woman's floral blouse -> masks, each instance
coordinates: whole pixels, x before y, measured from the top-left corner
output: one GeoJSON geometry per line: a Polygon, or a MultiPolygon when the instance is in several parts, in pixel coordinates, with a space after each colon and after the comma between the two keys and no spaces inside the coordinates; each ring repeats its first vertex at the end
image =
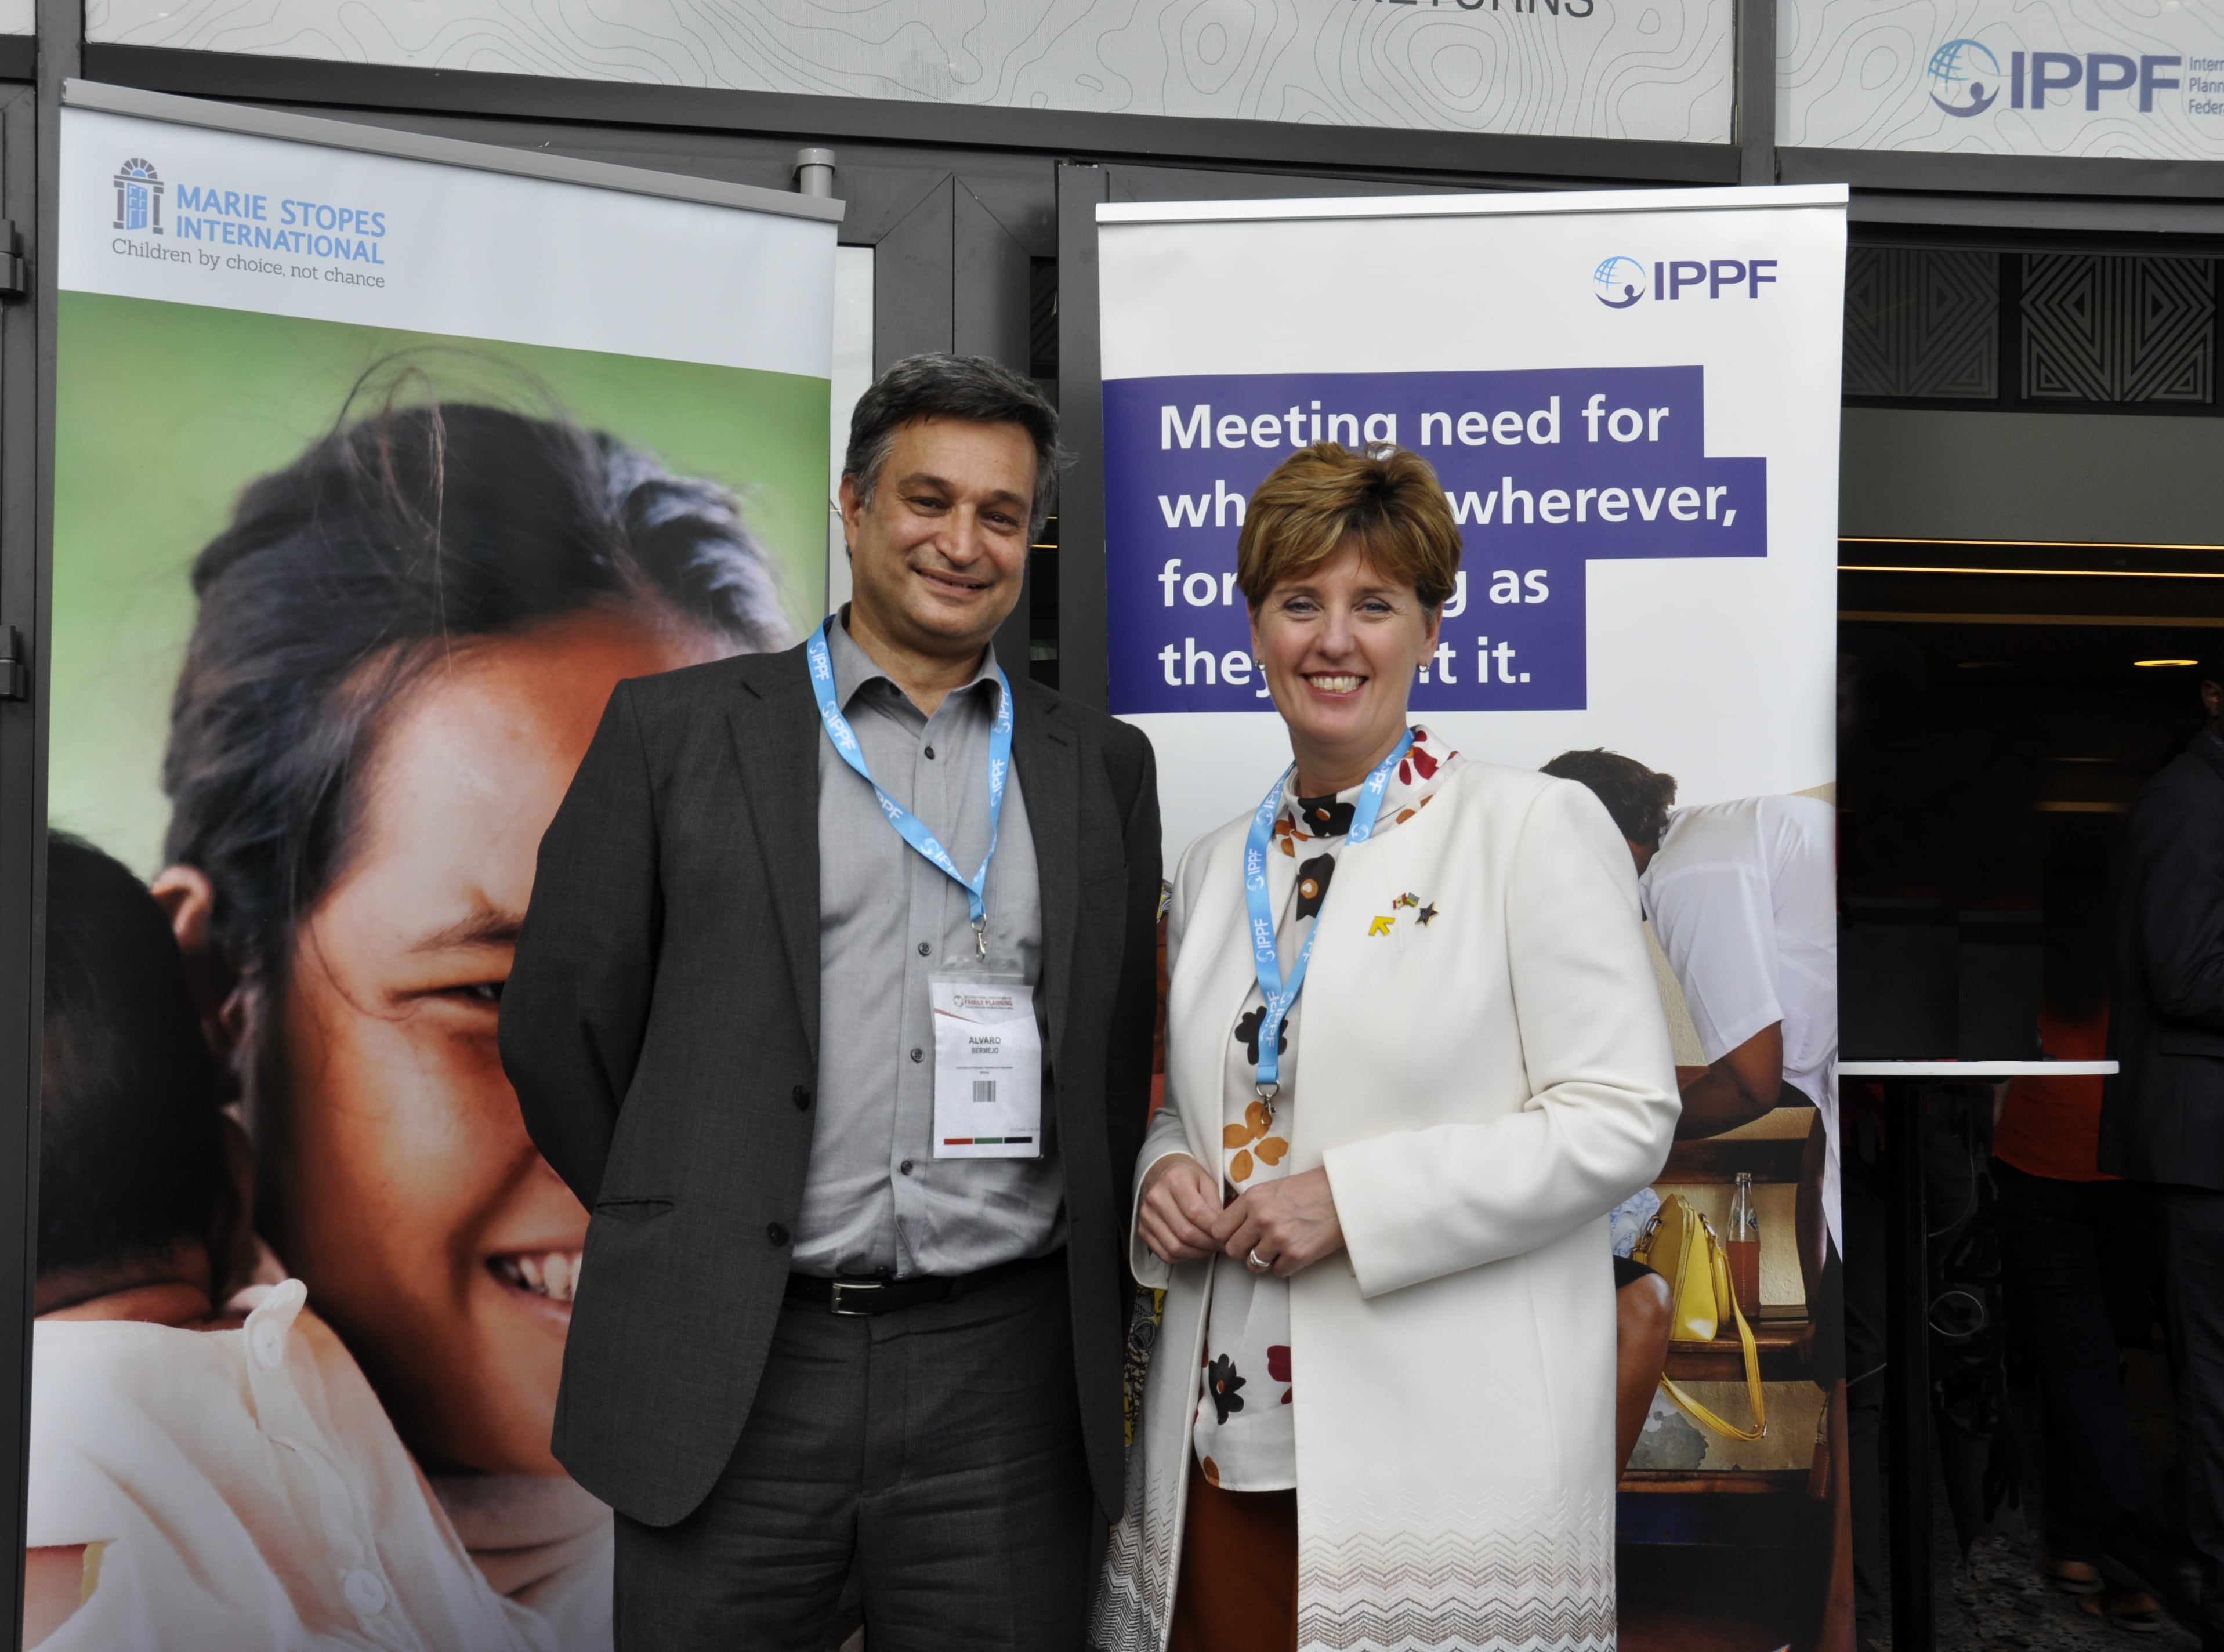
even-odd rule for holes
{"type": "MultiPolygon", "coordinates": [[[[1287,1490],[1296,1484],[1287,1280],[1254,1274],[1241,1260],[1222,1256],[1215,1264],[1204,1353],[1205,1376],[1192,1437],[1206,1479],[1228,1490],[1287,1490]]],[[[1265,1012],[1254,980],[1234,1026],[1224,1067],[1221,1172],[1224,1202],[1286,1173],[1291,1126],[1300,1093],[1302,994],[1281,1027],[1279,1088],[1271,1110],[1256,1095],[1256,1067],[1265,1012]]],[[[1299,798],[1292,775],[1273,831],[1279,854],[1270,856],[1267,889],[1278,909],[1277,946],[1284,971],[1290,969],[1329,897],[1336,864],[1354,816],[1358,787],[1326,798],[1299,798]]],[[[1461,760],[1417,725],[1412,747],[1390,779],[1375,830],[1376,836],[1413,817],[1461,760]]],[[[1424,911],[1428,892],[1418,892],[1399,902],[1424,911]]]]}

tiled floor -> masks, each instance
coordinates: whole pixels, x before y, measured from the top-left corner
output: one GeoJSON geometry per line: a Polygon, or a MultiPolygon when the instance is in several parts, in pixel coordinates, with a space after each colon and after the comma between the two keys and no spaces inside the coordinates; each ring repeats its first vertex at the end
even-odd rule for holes
{"type": "MultiPolygon", "coordinates": [[[[1996,1533],[1974,1543],[1966,1567],[1962,1561],[1942,1490],[1935,1485],[1933,1518],[1937,1652],[2197,1652],[2198,1637],[2170,1623],[2156,1633],[2130,1633],[2082,1611],[2076,1598],[2053,1589],[2038,1573],[2043,1490],[2036,1394],[2020,1385],[2014,1390],[2025,1450],[2025,1501],[2021,1509],[2006,1510],[1996,1533]]],[[[2173,1452],[2167,1378],[2158,1356],[2135,1353],[2127,1359],[2126,1391],[2137,1448],[2151,1482],[2158,1484],[2173,1452]]]]}
{"type": "Polygon", "coordinates": [[[2135,1648],[2153,1652],[2197,1652],[2199,1639],[2171,1624],[2155,1633],[2132,1634],[2081,1611],[2077,1599],[2052,1588],[2039,1576],[2036,1539],[2012,1518],[2010,1529],[1974,1544],[1967,1567],[1949,1554],[1950,1568],[1939,1580],[1937,1600],[1938,1652],[2132,1652],[2135,1648]]]}

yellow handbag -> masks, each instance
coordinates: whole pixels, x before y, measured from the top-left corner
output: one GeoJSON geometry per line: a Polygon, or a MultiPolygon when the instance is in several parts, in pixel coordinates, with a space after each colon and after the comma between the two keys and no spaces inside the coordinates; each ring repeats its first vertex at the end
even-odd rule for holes
{"type": "Polygon", "coordinates": [[[1674,1403],[1693,1420],[1728,1439],[1756,1441],[1766,1434],[1766,1416],[1756,1342],[1732,1288],[1726,1251],[1707,1219],[1676,1194],[1665,1198],[1633,1249],[1634,1259],[1652,1268],[1667,1283],[1671,1300],[1671,1340],[1709,1343],[1716,1338],[1725,1308],[1734,1322],[1741,1345],[1753,1425],[1747,1429],[1726,1422],[1664,1376],[1661,1385],[1674,1403]]]}

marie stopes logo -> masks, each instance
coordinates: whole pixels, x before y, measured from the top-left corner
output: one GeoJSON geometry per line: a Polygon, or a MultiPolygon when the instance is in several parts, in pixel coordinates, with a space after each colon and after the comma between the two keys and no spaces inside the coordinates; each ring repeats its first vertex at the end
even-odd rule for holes
{"type": "Polygon", "coordinates": [[[1595,295],[1601,304],[1614,310],[1629,310],[1648,296],[1661,303],[1700,297],[1712,300],[1741,296],[1757,300],[1763,287],[1777,284],[1778,259],[1695,259],[1656,261],[1648,265],[1627,255],[1614,255],[1597,263],[1591,275],[1595,295]]]}
{"type": "Polygon", "coordinates": [[[111,180],[115,191],[114,230],[164,235],[163,203],[165,186],[152,162],[140,157],[125,160],[111,180]]]}
{"type": "MultiPolygon", "coordinates": [[[[112,249],[166,262],[190,261],[190,254],[137,236],[275,253],[375,268],[388,264],[389,226],[385,210],[351,200],[329,201],[278,193],[227,180],[165,180],[149,159],[133,156],[123,161],[109,181],[113,192],[112,230],[120,233],[112,249]]],[[[382,285],[344,268],[337,275],[313,270],[306,277],[355,285],[382,285]]],[[[257,274],[288,273],[264,261],[250,261],[257,274]]]]}

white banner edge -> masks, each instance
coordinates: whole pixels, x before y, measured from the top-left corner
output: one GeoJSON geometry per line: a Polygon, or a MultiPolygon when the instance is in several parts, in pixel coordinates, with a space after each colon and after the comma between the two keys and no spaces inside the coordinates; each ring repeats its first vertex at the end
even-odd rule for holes
{"type": "Polygon", "coordinates": [[[158,92],[76,79],[63,81],[63,107],[412,161],[752,211],[839,224],[847,209],[841,200],[654,170],[158,92]]]}
{"type": "Polygon", "coordinates": [[[1659,211],[1848,207],[1851,187],[1842,183],[1809,185],[1503,193],[1097,204],[1095,213],[1099,225],[1329,220],[1358,218],[1506,216],[1659,211]]]}

